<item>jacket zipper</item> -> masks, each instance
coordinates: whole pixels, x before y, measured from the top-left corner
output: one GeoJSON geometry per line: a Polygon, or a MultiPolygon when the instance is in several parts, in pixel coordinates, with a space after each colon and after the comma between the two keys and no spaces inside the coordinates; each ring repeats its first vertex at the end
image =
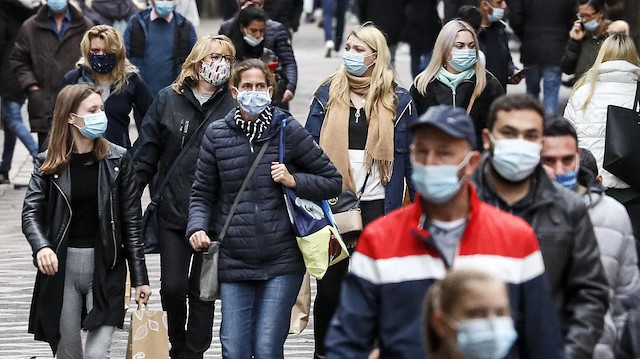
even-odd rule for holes
{"type": "Polygon", "coordinates": [[[456,90],[454,89],[452,89],[452,99],[453,101],[452,106],[456,107],[456,90]]]}
{"type": "Polygon", "coordinates": [[[70,221],[73,214],[73,212],[69,202],[67,198],[64,193],[58,185],[57,183],[52,181],[54,185],[55,185],[62,195],[68,207],[70,214],[69,220],[67,222],[63,231],[63,233],[62,237],[55,250],[56,254],[58,254],[59,249],[65,237],[67,232],[70,225],[70,221]]]}
{"type": "Polygon", "coordinates": [[[411,107],[412,101],[409,101],[409,102],[402,112],[401,112],[400,116],[398,116],[394,125],[394,128],[398,124],[400,120],[408,109],[409,113],[410,116],[411,114],[411,107]]]}
{"type": "Polygon", "coordinates": [[[112,269],[115,267],[117,259],[117,253],[118,251],[116,237],[116,231],[114,217],[113,207],[114,203],[113,198],[113,193],[111,193],[110,198],[110,211],[111,217],[112,237],[114,248],[114,257],[113,262],[111,268],[112,269]]]}

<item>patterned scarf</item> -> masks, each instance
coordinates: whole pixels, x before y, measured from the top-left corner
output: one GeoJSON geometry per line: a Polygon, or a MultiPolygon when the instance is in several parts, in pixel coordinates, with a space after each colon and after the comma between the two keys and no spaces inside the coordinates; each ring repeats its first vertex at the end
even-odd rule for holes
{"type": "Polygon", "coordinates": [[[256,139],[260,138],[263,132],[270,126],[272,118],[272,109],[270,105],[262,112],[256,120],[252,121],[247,121],[242,118],[241,111],[239,107],[236,110],[234,117],[235,122],[243,131],[247,135],[249,142],[253,142],[255,138],[256,139]]]}

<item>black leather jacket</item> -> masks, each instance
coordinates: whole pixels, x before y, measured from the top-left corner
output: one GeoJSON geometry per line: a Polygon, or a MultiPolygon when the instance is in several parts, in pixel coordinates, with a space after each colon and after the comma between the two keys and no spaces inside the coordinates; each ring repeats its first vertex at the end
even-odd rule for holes
{"type": "MultiPolygon", "coordinates": [[[[112,269],[126,258],[131,272],[131,286],[145,285],[149,283],[146,269],[143,245],[140,237],[141,231],[141,205],[132,162],[123,148],[110,143],[110,153],[99,163],[98,186],[98,205],[100,224],[100,233],[107,269],[112,269]]],[[[71,191],[70,171],[68,165],[61,166],[55,174],[49,175],[42,173],[39,169],[46,157],[46,152],[39,154],[35,160],[35,167],[25,197],[22,214],[22,229],[32,248],[34,258],[39,250],[45,247],[50,247],[57,253],[64,241],[68,241],[68,229],[74,210],[70,207],[71,191]]]]}
{"type": "Polygon", "coordinates": [[[522,200],[510,206],[499,198],[487,177],[487,172],[490,168],[489,157],[485,155],[482,162],[471,179],[476,185],[479,197],[485,202],[523,218],[532,226],[538,238],[545,266],[545,270],[559,314],[565,340],[565,352],[568,359],[593,358],[593,351],[602,333],[604,325],[604,317],[609,305],[608,292],[609,288],[600,256],[598,245],[585,204],[577,194],[550,180],[540,165],[534,172],[529,194],[522,200]]]}

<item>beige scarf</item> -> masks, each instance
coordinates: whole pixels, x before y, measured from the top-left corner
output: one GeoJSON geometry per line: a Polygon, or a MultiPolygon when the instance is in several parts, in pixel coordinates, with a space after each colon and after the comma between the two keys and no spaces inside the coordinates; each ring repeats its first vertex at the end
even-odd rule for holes
{"type": "MultiPolygon", "coordinates": [[[[320,133],[319,144],[336,167],[343,178],[343,190],[357,191],[351,168],[348,152],[349,120],[350,111],[349,104],[339,100],[331,101],[330,99],[320,133]]],[[[375,113],[367,114],[368,128],[367,140],[365,146],[365,165],[368,173],[371,173],[372,166],[377,165],[382,185],[386,185],[390,180],[393,168],[394,152],[394,113],[378,103],[375,113]]],[[[347,74],[349,82],[350,90],[357,94],[365,96],[370,87],[370,77],[357,77],[347,74]]]]}

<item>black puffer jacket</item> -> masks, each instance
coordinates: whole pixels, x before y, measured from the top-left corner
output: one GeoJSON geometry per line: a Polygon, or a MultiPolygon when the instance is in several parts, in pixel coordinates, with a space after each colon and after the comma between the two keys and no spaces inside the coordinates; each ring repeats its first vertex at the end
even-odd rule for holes
{"type": "MultiPolygon", "coordinates": [[[[297,85],[298,69],[291,42],[288,36],[287,29],[279,22],[271,20],[267,20],[264,36],[264,39],[262,43],[263,47],[267,48],[273,51],[284,68],[288,82],[287,89],[295,93],[297,85]]],[[[219,34],[223,35],[230,36],[235,17],[224,22],[220,27],[219,34]]]]}
{"type": "Polygon", "coordinates": [[[437,37],[442,27],[442,21],[437,11],[438,0],[409,0],[404,10],[404,14],[406,21],[403,34],[403,40],[408,43],[412,49],[417,49],[421,51],[432,51],[434,45],[437,37]]]}
{"type": "Polygon", "coordinates": [[[298,31],[300,20],[303,10],[303,0],[280,0],[278,1],[264,1],[264,11],[268,14],[269,18],[281,23],[286,29],[290,29],[294,31],[298,31]]]}
{"type": "MultiPolygon", "coordinates": [[[[180,95],[169,86],[161,90],[148,110],[142,123],[140,137],[134,145],[134,160],[137,178],[142,189],[148,184],[156,173],[158,174],[157,183],[161,183],[166,174],[183,147],[200,126],[206,122],[205,115],[211,110],[209,118],[214,121],[222,118],[235,106],[235,102],[225,85],[208,101],[201,106],[194,96],[190,86],[183,86],[180,95]]],[[[187,225],[189,200],[201,140],[206,128],[202,128],[199,133],[200,138],[195,141],[182,160],[162,194],[162,199],[157,208],[159,226],[170,229],[185,230],[187,225]]]]}
{"type": "MultiPolygon", "coordinates": [[[[126,271],[125,258],[129,264],[132,286],[145,285],[149,283],[146,269],[143,243],[140,239],[141,225],[141,211],[140,198],[131,160],[123,148],[110,143],[110,154],[99,162],[98,189],[99,242],[96,248],[96,261],[93,286],[94,308],[86,317],[82,325],[91,331],[102,325],[122,326],[124,317],[124,287],[126,271]]],[[[47,151],[36,156],[34,170],[25,197],[22,214],[22,230],[32,248],[34,259],[40,248],[49,247],[55,251],[60,262],[58,274],[47,276],[39,272],[36,278],[28,331],[35,334],[36,339],[49,342],[55,352],[59,338],[59,327],[62,302],[66,255],[69,234],[68,229],[74,210],[70,207],[72,183],[68,164],[61,166],[55,174],[46,175],[39,170],[46,157],[47,151]]]]}
{"type": "MultiPolygon", "coordinates": [[[[411,87],[410,92],[414,100],[416,107],[419,116],[423,114],[432,106],[444,104],[459,107],[466,109],[471,99],[475,86],[476,77],[474,76],[469,79],[462,81],[454,91],[446,84],[437,79],[435,79],[428,84],[425,95],[418,92],[415,86],[411,87]]],[[[482,145],[481,131],[486,127],[487,117],[491,103],[498,97],[506,92],[500,83],[492,74],[487,71],[486,79],[487,79],[486,87],[474,102],[470,115],[473,120],[476,131],[478,150],[482,145]]]]}
{"type": "Polygon", "coordinates": [[[338,196],[341,192],[342,184],[341,176],[326,155],[300,123],[293,119],[289,113],[274,107],[271,126],[253,143],[249,143],[247,137],[234,121],[235,111],[231,111],[223,121],[215,121],[207,130],[202,145],[191,196],[187,237],[199,230],[206,230],[211,238],[215,240],[211,226],[218,232],[222,229],[239,189],[264,141],[270,141],[267,150],[254,173],[233,216],[220,251],[219,274],[221,282],[246,280],[263,280],[286,274],[304,274],[305,268],[287,212],[283,196],[282,185],[274,182],[271,176],[271,163],[279,160],[279,130],[283,119],[288,117],[285,135],[286,151],[285,164],[297,182],[296,193],[302,198],[317,200],[338,196]]]}
{"type": "Polygon", "coordinates": [[[585,204],[577,194],[550,180],[540,165],[532,176],[530,193],[522,200],[511,206],[502,201],[489,181],[487,171],[491,170],[489,157],[486,155],[471,179],[476,186],[480,199],[499,208],[525,219],[533,228],[538,238],[545,266],[545,272],[549,282],[559,315],[565,340],[565,351],[569,359],[593,359],[594,349],[603,331],[605,315],[609,306],[609,288],[600,256],[599,248],[585,204]]]}

